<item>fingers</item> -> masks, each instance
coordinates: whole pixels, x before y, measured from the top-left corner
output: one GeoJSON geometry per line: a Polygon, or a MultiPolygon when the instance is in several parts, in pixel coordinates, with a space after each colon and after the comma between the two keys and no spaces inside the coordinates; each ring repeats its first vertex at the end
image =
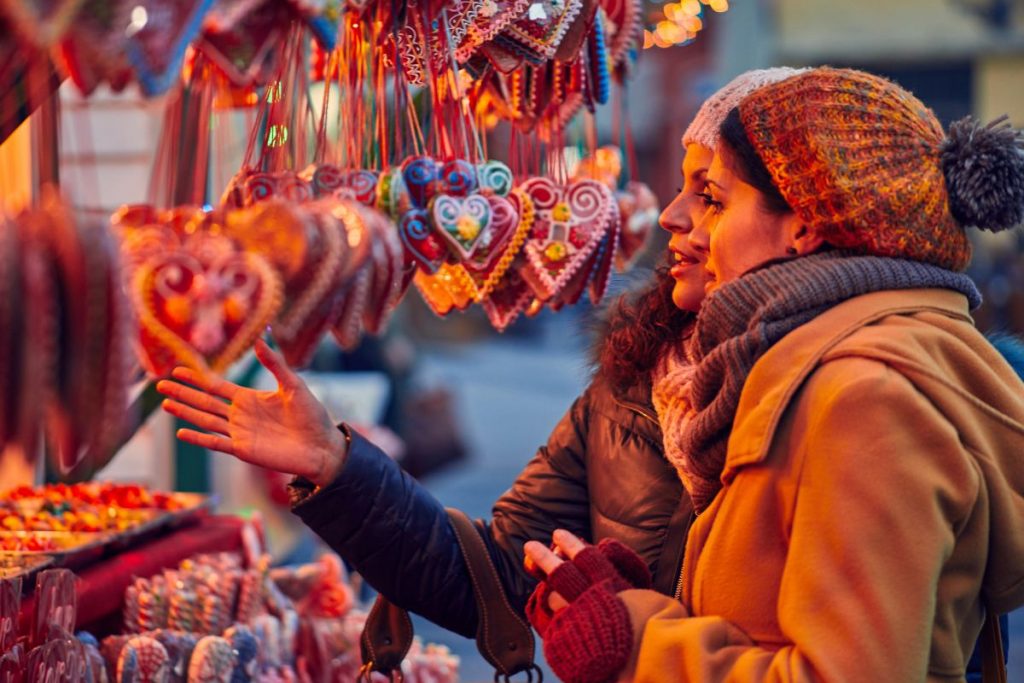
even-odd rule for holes
{"type": "Polygon", "coordinates": [[[236,455],[233,446],[232,441],[226,437],[213,434],[208,434],[189,429],[179,429],[176,434],[179,439],[185,442],[211,450],[222,452],[231,455],[236,455]]]}
{"type": "Polygon", "coordinates": [[[208,393],[230,401],[243,388],[239,386],[221,378],[212,373],[200,373],[185,367],[175,367],[172,372],[172,377],[197,387],[208,393]]]}
{"type": "Polygon", "coordinates": [[[562,554],[571,560],[575,558],[577,554],[586,547],[585,543],[571,533],[563,529],[558,529],[553,534],[553,540],[562,554]]]}
{"type": "Polygon", "coordinates": [[[198,410],[187,405],[171,399],[165,399],[161,404],[163,409],[170,414],[187,421],[207,431],[217,433],[225,436],[229,434],[229,422],[222,417],[198,410]]]}
{"type": "Polygon", "coordinates": [[[535,541],[529,541],[524,546],[524,550],[527,556],[544,574],[548,575],[564,562],[564,561],[542,544],[535,541]]]}
{"type": "Polygon", "coordinates": [[[160,380],[156,386],[158,392],[170,398],[208,413],[227,418],[230,405],[208,394],[177,382],[166,380],[160,380]]]}
{"type": "Polygon", "coordinates": [[[257,339],[255,346],[255,353],[260,362],[275,378],[282,389],[294,389],[300,384],[300,380],[288,366],[286,361],[282,355],[269,347],[263,339],[257,339]]]}

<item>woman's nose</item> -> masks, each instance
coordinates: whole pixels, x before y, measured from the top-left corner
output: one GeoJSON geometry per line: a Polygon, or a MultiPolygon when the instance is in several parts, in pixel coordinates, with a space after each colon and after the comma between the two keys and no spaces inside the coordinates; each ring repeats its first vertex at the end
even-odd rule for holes
{"type": "Polygon", "coordinates": [[[693,229],[693,225],[689,218],[688,213],[683,209],[682,202],[677,198],[665,208],[659,217],[659,224],[662,229],[674,234],[687,234],[693,229]]]}
{"type": "Polygon", "coordinates": [[[692,249],[702,254],[707,254],[710,249],[710,234],[706,220],[701,220],[694,229],[689,232],[688,237],[688,242],[692,249]]]}

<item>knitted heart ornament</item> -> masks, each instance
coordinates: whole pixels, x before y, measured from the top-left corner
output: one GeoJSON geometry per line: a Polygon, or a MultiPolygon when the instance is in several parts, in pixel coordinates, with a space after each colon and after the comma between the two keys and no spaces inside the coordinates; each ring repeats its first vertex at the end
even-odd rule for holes
{"type": "Polygon", "coordinates": [[[439,169],[436,162],[429,156],[413,156],[405,160],[401,167],[401,177],[408,192],[414,206],[421,209],[426,208],[435,194],[439,191],[439,169]]]}
{"type": "Polygon", "coordinates": [[[477,166],[476,172],[480,194],[495,194],[503,197],[509,195],[513,187],[513,175],[510,168],[502,162],[495,160],[490,160],[477,166]]]}
{"type": "Polygon", "coordinates": [[[202,26],[203,17],[213,4],[213,0],[178,0],[174,2],[164,2],[160,0],[137,0],[132,11],[132,16],[145,16],[145,21],[137,25],[133,23],[128,29],[129,35],[126,45],[128,59],[136,72],[139,84],[148,96],[157,96],[168,90],[179,77],[186,49],[198,36],[202,26]]]}
{"type": "Polygon", "coordinates": [[[276,315],[282,300],[282,286],[276,271],[256,253],[238,253],[203,262],[186,248],[150,260],[138,270],[132,284],[132,301],[140,327],[141,362],[153,377],[167,376],[175,365],[185,365],[196,369],[222,372],[247,349],[276,315]]]}
{"type": "Polygon", "coordinates": [[[617,208],[609,190],[601,184],[591,180],[577,181],[566,187],[559,186],[547,178],[531,178],[519,187],[533,202],[536,213],[533,227],[524,248],[526,259],[522,273],[540,300],[545,301],[556,295],[587,261],[604,236],[609,224],[610,211],[617,208]]]}

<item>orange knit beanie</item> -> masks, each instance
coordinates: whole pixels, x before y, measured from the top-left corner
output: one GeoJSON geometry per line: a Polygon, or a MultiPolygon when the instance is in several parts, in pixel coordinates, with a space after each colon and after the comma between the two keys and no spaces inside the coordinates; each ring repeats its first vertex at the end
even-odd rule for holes
{"type": "Polygon", "coordinates": [[[754,91],[739,104],[739,115],[748,137],[786,201],[804,223],[832,245],[874,255],[912,259],[962,271],[970,259],[970,246],[964,228],[974,226],[992,230],[1011,228],[1024,217],[1024,155],[1019,134],[1002,121],[983,127],[968,119],[952,125],[948,138],[934,114],[911,93],[883,78],[857,70],[817,68],[754,91]]]}

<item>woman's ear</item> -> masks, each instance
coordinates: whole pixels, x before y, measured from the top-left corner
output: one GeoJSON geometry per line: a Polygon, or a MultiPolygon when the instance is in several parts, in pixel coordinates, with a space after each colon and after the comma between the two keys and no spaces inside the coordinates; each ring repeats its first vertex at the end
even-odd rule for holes
{"type": "Polygon", "coordinates": [[[809,228],[804,224],[793,214],[788,226],[789,238],[789,247],[787,251],[792,254],[804,256],[817,252],[824,246],[825,242],[824,238],[819,234],[809,228]]]}

